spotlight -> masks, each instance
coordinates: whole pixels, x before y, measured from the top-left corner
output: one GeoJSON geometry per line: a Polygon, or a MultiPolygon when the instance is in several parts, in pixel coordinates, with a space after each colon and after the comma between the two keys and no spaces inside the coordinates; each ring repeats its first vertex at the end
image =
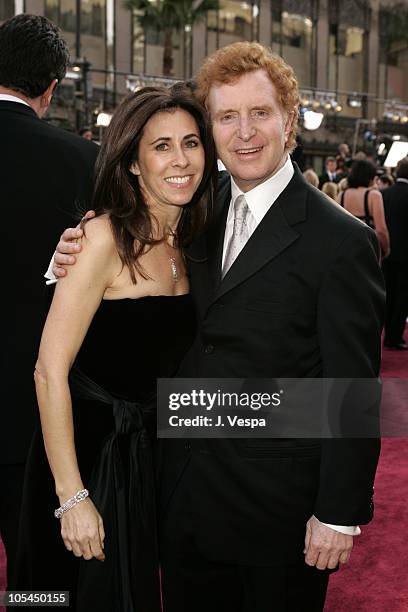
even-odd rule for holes
{"type": "Polygon", "coordinates": [[[338,113],[340,112],[344,109],[343,108],[341,104],[337,103],[337,104],[334,110],[336,110],[334,111],[338,113]]]}
{"type": "Polygon", "coordinates": [[[313,111],[306,111],[304,114],[304,126],[306,129],[311,131],[319,128],[322,122],[323,118],[323,113],[317,113],[313,111]]]}
{"type": "Polygon", "coordinates": [[[97,117],[96,124],[99,127],[108,127],[112,118],[112,115],[108,113],[102,112],[100,112],[97,117]]]}
{"type": "Polygon", "coordinates": [[[408,122],[408,116],[406,115],[402,115],[400,118],[400,122],[404,124],[408,122]]]}
{"type": "Polygon", "coordinates": [[[332,108],[332,102],[330,100],[326,100],[324,104],[324,109],[327,110],[331,110],[332,108]]]}
{"type": "Polygon", "coordinates": [[[347,103],[350,107],[355,108],[361,108],[362,104],[362,101],[360,97],[359,97],[355,94],[348,96],[347,101],[347,103]]]}
{"type": "Polygon", "coordinates": [[[316,99],[314,99],[311,106],[315,110],[319,109],[321,105],[320,101],[316,99]]]}

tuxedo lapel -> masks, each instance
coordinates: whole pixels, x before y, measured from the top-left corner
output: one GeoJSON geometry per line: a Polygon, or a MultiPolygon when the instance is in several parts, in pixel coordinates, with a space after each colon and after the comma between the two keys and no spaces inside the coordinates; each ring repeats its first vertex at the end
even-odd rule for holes
{"type": "MultiPolygon", "coordinates": [[[[292,226],[306,219],[306,201],[307,193],[305,189],[304,179],[296,168],[294,176],[288,185],[271,207],[234,262],[222,281],[217,284],[213,298],[213,302],[250,277],[294,242],[299,236],[292,226]]],[[[224,210],[224,220],[223,227],[219,229],[216,260],[211,263],[217,264],[217,275],[220,279],[223,240],[225,231],[225,223],[226,215],[224,210]]]]}
{"type": "Polygon", "coordinates": [[[214,217],[210,228],[207,235],[208,259],[208,264],[212,285],[216,289],[220,283],[221,277],[222,255],[226,224],[231,196],[231,184],[229,175],[225,173],[217,193],[214,217]]]}

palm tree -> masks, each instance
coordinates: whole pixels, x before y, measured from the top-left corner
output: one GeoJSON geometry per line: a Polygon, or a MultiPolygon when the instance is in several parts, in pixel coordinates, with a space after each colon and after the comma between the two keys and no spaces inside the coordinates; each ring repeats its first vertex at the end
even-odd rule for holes
{"type": "Polygon", "coordinates": [[[219,0],[125,0],[125,6],[131,10],[136,9],[144,12],[137,17],[141,27],[146,31],[150,29],[159,32],[163,32],[164,37],[163,48],[164,46],[163,61],[163,75],[170,76],[173,64],[173,54],[172,37],[174,31],[184,30],[186,26],[192,27],[204,18],[208,10],[218,9],[219,0]]]}

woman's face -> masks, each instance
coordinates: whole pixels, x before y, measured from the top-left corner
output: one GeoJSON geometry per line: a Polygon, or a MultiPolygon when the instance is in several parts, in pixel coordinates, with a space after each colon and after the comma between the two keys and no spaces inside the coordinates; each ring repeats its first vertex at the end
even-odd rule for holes
{"type": "Polygon", "coordinates": [[[180,109],[158,112],[151,117],[146,124],[139,144],[138,159],[132,165],[129,170],[138,177],[140,187],[147,204],[151,206],[158,206],[169,205],[179,207],[190,202],[201,181],[203,175],[205,162],[204,149],[201,141],[198,127],[194,118],[187,111],[180,109]]]}

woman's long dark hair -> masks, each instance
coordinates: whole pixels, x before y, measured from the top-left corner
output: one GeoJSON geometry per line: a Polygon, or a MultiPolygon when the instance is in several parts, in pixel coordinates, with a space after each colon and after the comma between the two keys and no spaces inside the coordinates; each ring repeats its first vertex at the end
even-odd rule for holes
{"type": "Polygon", "coordinates": [[[146,278],[138,259],[148,246],[160,243],[164,238],[153,239],[153,225],[154,221],[141,192],[137,178],[129,170],[132,164],[137,161],[139,145],[145,124],[155,113],[180,109],[189,113],[196,120],[205,154],[205,165],[203,177],[190,203],[184,205],[175,235],[175,245],[182,249],[188,246],[203,230],[209,221],[212,213],[214,192],[217,174],[215,146],[213,142],[210,123],[205,110],[194,98],[188,89],[178,88],[170,89],[159,87],[146,87],[127,96],[115,111],[101,146],[95,169],[95,182],[92,205],[97,215],[108,214],[119,255],[123,264],[128,267],[133,283],[136,283],[136,271],[146,278]]]}
{"type": "Polygon", "coordinates": [[[350,174],[348,178],[348,183],[350,188],[366,187],[368,188],[370,184],[376,175],[376,169],[375,165],[371,162],[367,160],[355,160],[352,164],[350,174]]]}

